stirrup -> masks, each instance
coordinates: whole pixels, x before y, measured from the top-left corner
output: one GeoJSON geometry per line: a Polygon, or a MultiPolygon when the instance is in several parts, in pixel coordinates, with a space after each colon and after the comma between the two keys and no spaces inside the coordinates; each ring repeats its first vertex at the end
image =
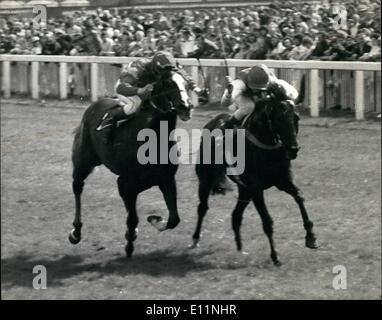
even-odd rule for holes
{"type": "Polygon", "coordinates": [[[102,125],[102,122],[96,129],[96,131],[101,131],[108,127],[113,126],[113,125],[112,123],[104,125],[102,125]]]}
{"type": "Polygon", "coordinates": [[[99,125],[96,129],[96,131],[101,131],[106,128],[110,126],[113,126],[113,122],[111,117],[110,120],[109,118],[110,122],[106,124],[103,122],[106,122],[108,120],[109,113],[106,113],[103,117],[101,123],[99,125]]]}

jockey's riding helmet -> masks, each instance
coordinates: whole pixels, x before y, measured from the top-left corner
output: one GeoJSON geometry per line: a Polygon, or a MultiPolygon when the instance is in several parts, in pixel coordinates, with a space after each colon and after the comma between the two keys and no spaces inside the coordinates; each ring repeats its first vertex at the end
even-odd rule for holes
{"type": "Polygon", "coordinates": [[[152,63],[153,63],[154,70],[160,73],[164,72],[169,71],[176,68],[176,61],[173,56],[168,52],[164,51],[160,51],[156,53],[155,53],[153,57],[152,63]]]}
{"type": "Polygon", "coordinates": [[[262,64],[261,65],[257,65],[251,68],[251,69],[248,74],[248,86],[250,89],[261,90],[266,90],[271,78],[271,72],[266,65],[262,64]]]}

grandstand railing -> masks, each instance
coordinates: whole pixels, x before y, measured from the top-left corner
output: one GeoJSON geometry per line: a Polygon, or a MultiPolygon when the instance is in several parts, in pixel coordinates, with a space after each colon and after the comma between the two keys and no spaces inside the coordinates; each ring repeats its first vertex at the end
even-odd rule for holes
{"type": "MultiPolygon", "coordinates": [[[[218,101],[224,88],[224,77],[226,73],[226,64],[228,68],[228,74],[234,78],[238,70],[258,64],[263,63],[275,71],[278,76],[292,82],[299,90],[302,78],[305,84],[305,105],[309,106],[311,117],[318,117],[321,109],[327,107],[334,103],[354,110],[356,119],[361,120],[365,118],[365,111],[381,112],[381,62],[340,62],[318,61],[245,60],[233,59],[200,59],[200,63],[209,80],[210,90],[214,99],[218,101]],[[327,83],[333,87],[327,88],[327,83]],[[331,96],[337,96],[336,100],[331,96]]],[[[119,65],[127,64],[136,59],[132,57],[76,56],[13,55],[0,55],[1,66],[2,90],[4,98],[9,98],[11,93],[19,93],[23,92],[35,99],[45,95],[57,96],[61,99],[67,99],[70,88],[68,85],[69,67],[72,72],[76,72],[78,85],[83,80],[83,90],[79,95],[90,95],[91,100],[95,101],[106,93],[112,93],[113,85],[117,79],[120,71],[119,65]],[[16,87],[23,82],[24,88],[19,90],[16,87]],[[47,87],[52,85],[57,87],[51,90],[47,87]]],[[[199,84],[202,80],[199,70],[199,62],[195,59],[177,59],[190,73],[194,80],[199,84]]]]}

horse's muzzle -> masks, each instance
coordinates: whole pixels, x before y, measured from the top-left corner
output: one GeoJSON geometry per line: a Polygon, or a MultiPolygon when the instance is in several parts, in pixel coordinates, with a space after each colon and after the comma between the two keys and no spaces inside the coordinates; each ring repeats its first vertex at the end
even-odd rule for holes
{"type": "Polygon", "coordinates": [[[288,148],[286,148],[286,154],[288,159],[293,160],[297,158],[297,155],[299,151],[302,148],[299,146],[292,146],[288,148]]]}
{"type": "Polygon", "coordinates": [[[191,119],[192,115],[192,111],[193,107],[191,104],[190,107],[185,107],[180,110],[178,110],[178,114],[179,118],[183,121],[187,121],[191,119]]]}

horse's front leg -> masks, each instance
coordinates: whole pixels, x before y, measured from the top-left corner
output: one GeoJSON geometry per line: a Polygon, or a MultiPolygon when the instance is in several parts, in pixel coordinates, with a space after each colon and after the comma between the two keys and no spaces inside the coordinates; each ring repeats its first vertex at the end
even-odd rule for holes
{"type": "Polygon", "coordinates": [[[281,262],[279,261],[278,254],[275,248],[273,237],[273,221],[269,213],[264,200],[264,194],[262,190],[256,190],[253,194],[252,198],[255,206],[261,218],[263,226],[263,229],[269,241],[271,250],[271,258],[273,262],[276,266],[280,266],[281,262]]]}
{"type": "Polygon", "coordinates": [[[125,248],[126,253],[127,257],[131,257],[134,250],[133,242],[136,240],[138,231],[137,227],[138,223],[138,217],[136,209],[136,203],[138,192],[132,188],[130,188],[126,180],[119,176],[118,181],[118,185],[119,193],[124,203],[126,210],[128,214],[126,223],[127,225],[127,229],[125,235],[125,239],[127,240],[127,244],[125,248]]]}
{"type": "Polygon", "coordinates": [[[304,199],[301,191],[295,186],[293,182],[289,181],[286,185],[278,186],[279,189],[284,191],[292,196],[298,205],[300,210],[303,221],[303,224],[306,231],[306,235],[305,239],[306,247],[313,249],[318,248],[316,237],[313,231],[313,223],[310,219],[304,204],[304,199]]]}
{"type": "Polygon", "coordinates": [[[232,224],[232,228],[234,232],[235,236],[235,239],[238,251],[242,252],[242,244],[240,230],[241,225],[244,211],[250,202],[251,196],[247,190],[242,186],[239,185],[239,194],[236,205],[232,213],[232,218],[231,220],[232,224]]]}
{"type": "Polygon", "coordinates": [[[169,211],[169,217],[167,222],[162,217],[153,215],[148,217],[148,221],[156,228],[160,231],[163,231],[167,229],[173,229],[179,224],[180,220],[178,213],[177,204],[177,192],[175,179],[173,176],[172,178],[164,181],[159,186],[160,189],[164,197],[167,207],[169,211]]]}

